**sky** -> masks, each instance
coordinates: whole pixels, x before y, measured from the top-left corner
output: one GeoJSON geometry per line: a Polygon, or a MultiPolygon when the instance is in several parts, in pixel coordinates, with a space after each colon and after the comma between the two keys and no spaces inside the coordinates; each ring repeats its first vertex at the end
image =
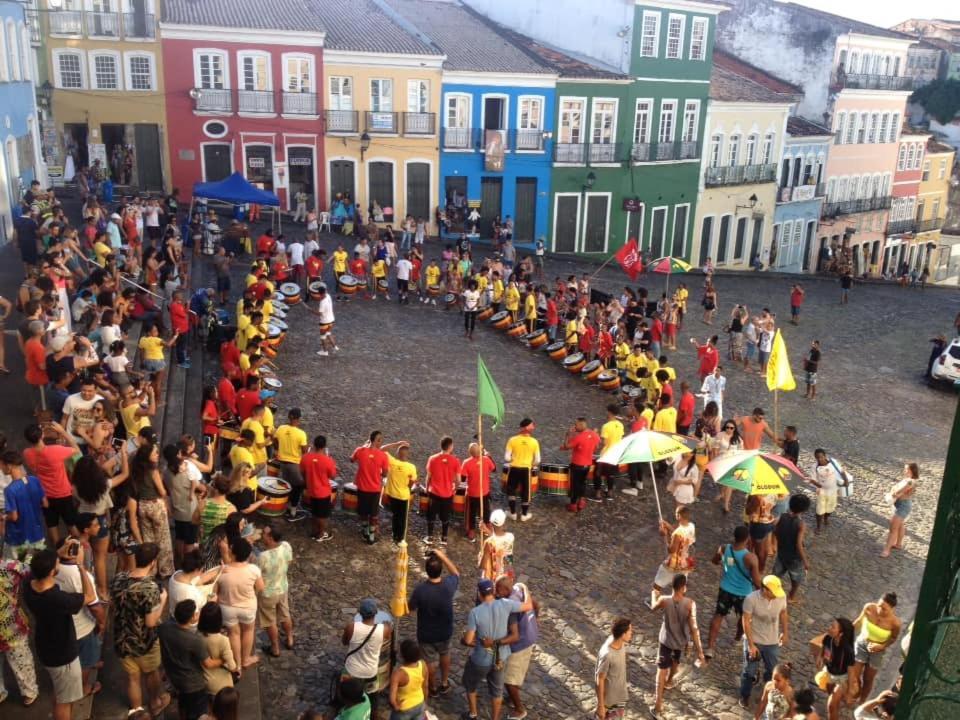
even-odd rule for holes
{"type": "Polygon", "coordinates": [[[791,0],[798,4],[837,14],[882,27],[889,27],[910,18],[955,18],[960,20],[960,7],[950,0],[911,0],[907,3],[890,0],[850,0],[840,3],[835,0],[791,0]]]}

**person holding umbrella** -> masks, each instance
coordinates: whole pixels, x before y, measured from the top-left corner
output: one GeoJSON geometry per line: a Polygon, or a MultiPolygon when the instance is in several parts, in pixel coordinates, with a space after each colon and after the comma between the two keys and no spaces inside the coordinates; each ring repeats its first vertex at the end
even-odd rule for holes
{"type": "Polygon", "coordinates": [[[696,540],[695,526],[691,519],[690,507],[682,506],[676,509],[675,516],[677,523],[676,527],[661,518],[660,525],[660,535],[669,536],[669,541],[667,545],[667,557],[659,567],[654,580],[652,594],[648,607],[654,608],[664,589],[671,586],[674,577],[678,574],[686,575],[694,569],[694,562],[690,554],[690,550],[696,540]]]}

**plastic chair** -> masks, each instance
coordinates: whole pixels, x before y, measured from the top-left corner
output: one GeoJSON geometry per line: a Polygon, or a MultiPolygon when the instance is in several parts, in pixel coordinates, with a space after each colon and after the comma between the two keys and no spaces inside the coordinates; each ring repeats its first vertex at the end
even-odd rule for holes
{"type": "Polygon", "coordinates": [[[320,212],[318,229],[322,232],[325,226],[328,233],[332,231],[330,220],[330,213],[327,211],[320,212]]]}

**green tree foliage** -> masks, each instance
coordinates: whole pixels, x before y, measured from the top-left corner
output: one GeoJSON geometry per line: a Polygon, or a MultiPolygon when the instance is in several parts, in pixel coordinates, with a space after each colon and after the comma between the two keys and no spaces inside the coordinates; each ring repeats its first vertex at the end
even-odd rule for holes
{"type": "Polygon", "coordinates": [[[916,90],[910,97],[910,102],[920,105],[941,124],[946,124],[952,121],[954,117],[960,114],[960,80],[950,79],[934,81],[916,90]]]}

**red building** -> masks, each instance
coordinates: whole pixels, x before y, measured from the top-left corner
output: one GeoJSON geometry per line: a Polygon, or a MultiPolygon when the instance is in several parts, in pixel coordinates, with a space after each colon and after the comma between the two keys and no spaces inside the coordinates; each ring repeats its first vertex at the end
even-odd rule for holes
{"type": "Polygon", "coordinates": [[[893,179],[891,207],[888,216],[886,232],[887,237],[882,272],[897,272],[904,261],[914,259],[917,233],[923,208],[918,212],[918,194],[923,173],[924,154],[929,134],[904,127],[899,140],[898,159],[893,179]]]}
{"type": "Polygon", "coordinates": [[[179,188],[183,197],[189,197],[194,182],[220,180],[238,170],[251,182],[277,193],[285,210],[295,207],[294,197],[300,190],[310,195],[310,207],[325,196],[322,93],[324,26],[309,4],[296,0],[166,0],[163,5],[161,36],[172,185],[179,188]]]}

